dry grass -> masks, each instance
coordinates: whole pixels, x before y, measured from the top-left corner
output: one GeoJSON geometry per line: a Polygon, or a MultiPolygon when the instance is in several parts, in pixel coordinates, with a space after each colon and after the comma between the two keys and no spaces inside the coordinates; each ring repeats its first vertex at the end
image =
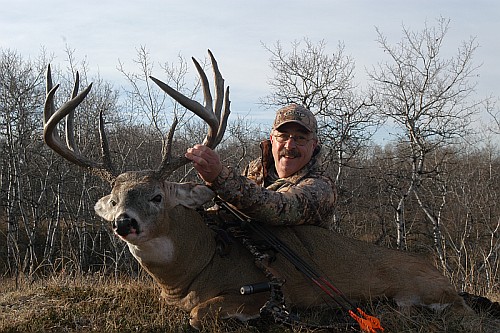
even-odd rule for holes
{"type": "MultiPolygon", "coordinates": [[[[0,332],[197,332],[188,326],[188,314],[163,304],[159,297],[159,291],[149,279],[132,280],[128,277],[117,281],[99,275],[74,278],[63,275],[30,283],[23,282],[16,287],[13,281],[6,279],[0,282],[0,332]]],[[[368,309],[382,320],[386,332],[463,332],[492,333],[500,332],[500,319],[495,319],[483,314],[465,317],[444,313],[439,314],[423,310],[415,310],[410,313],[403,313],[388,304],[378,304],[368,309]]],[[[209,322],[203,332],[250,332],[254,333],[265,332],[299,332],[300,328],[291,328],[262,319],[249,323],[243,324],[234,320],[209,322]]],[[[312,330],[302,330],[302,332],[312,332],[312,330]]]]}

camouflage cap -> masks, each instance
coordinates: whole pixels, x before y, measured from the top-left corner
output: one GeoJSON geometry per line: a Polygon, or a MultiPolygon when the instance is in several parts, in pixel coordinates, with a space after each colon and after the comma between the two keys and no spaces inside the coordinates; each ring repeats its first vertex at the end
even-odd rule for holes
{"type": "Polygon", "coordinates": [[[305,128],[310,132],[317,134],[317,122],[312,112],[303,106],[296,104],[291,104],[278,110],[276,114],[275,120],[273,126],[273,130],[277,129],[284,124],[289,123],[297,123],[301,125],[305,128]]]}

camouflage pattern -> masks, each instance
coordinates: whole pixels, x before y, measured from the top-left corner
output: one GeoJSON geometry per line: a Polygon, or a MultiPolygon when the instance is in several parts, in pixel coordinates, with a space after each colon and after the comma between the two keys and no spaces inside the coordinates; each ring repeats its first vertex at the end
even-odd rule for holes
{"type": "Polygon", "coordinates": [[[277,129],[281,126],[287,123],[298,123],[310,132],[317,136],[317,122],[312,112],[308,109],[301,105],[295,104],[291,104],[278,110],[276,114],[275,120],[273,124],[273,129],[277,129]]]}
{"type": "Polygon", "coordinates": [[[333,181],[322,174],[318,167],[318,161],[320,153],[319,144],[310,162],[301,170],[292,176],[282,179],[277,176],[271,150],[271,142],[267,140],[261,143],[262,157],[251,162],[242,175],[238,175],[233,169],[224,167],[216,180],[209,185],[221,199],[231,204],[245,214],[254,219],[272,225],[289,225],[312,224],[331,229],[333,212],[336,200],[336,190],[333,181]]]}

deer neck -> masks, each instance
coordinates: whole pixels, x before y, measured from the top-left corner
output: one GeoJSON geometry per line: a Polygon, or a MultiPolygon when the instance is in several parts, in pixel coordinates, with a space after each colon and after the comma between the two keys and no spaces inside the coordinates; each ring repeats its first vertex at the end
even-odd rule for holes
{"type": "Polygon", "coordinates": [[[163,229],[159,232],[158,236],[140,245],[129,244],[130,251],[139,262],[168,293],[181,293],[191,282],[207,265],[212,259],[216,250],[215,239],[212,231],[207,227],[200,214],[193,210],[179,205],[170,210],[163,229]]]}

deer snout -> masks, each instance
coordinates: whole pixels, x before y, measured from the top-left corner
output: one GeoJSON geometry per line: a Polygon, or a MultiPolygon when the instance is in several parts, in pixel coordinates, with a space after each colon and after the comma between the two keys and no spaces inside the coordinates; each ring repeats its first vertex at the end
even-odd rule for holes
{"type": "Polygon", "coordinates": [[[132,218],[127,214],[120,214],[113,222],[113,228],[118,235],[124,237],[132,233],[138,234],[140,233],[139,226],[136,219],[132,218]]]}

